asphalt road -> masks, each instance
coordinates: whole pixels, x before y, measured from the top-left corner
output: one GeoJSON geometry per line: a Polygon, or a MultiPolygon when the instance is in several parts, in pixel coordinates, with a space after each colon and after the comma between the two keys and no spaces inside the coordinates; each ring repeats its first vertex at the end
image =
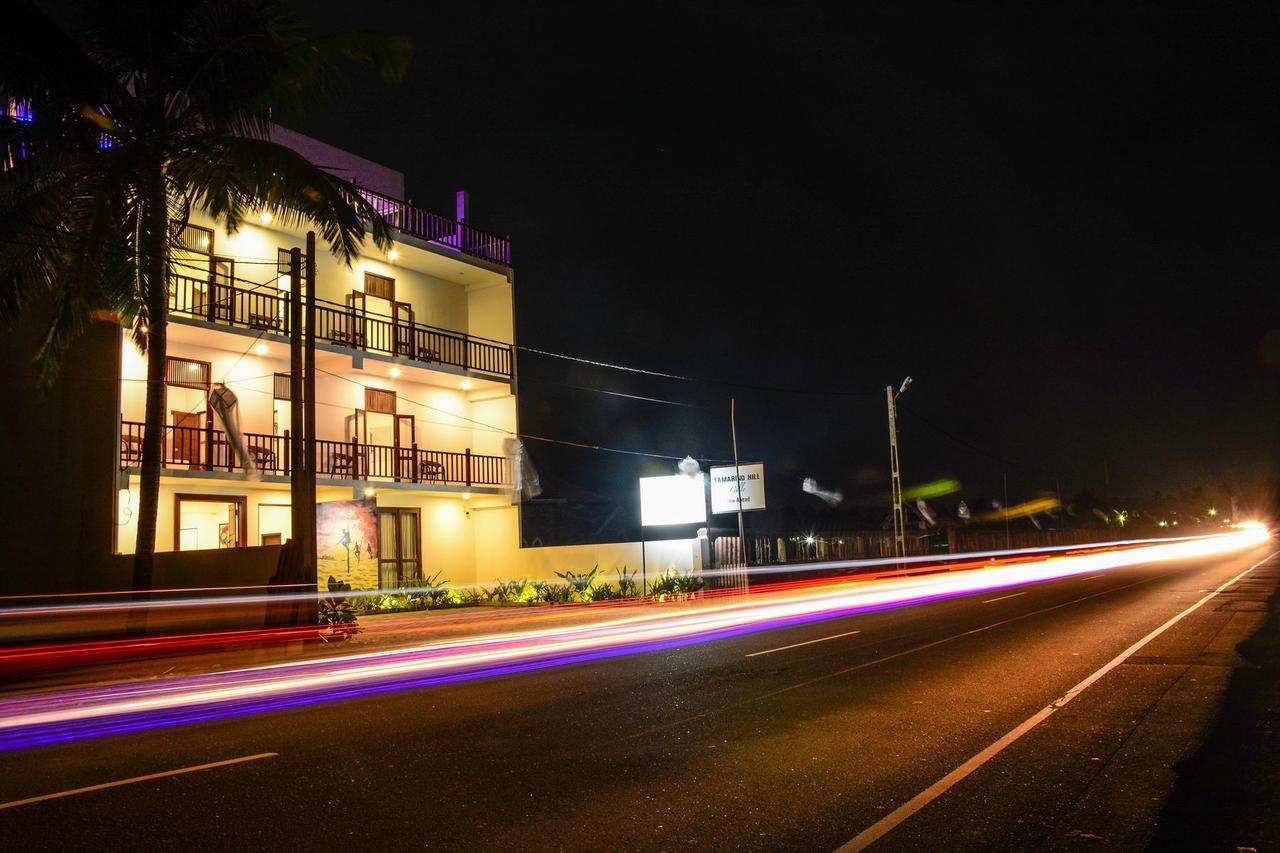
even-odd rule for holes
{"type": "MultiPolygon", "coordinates": [[[[837,850],[946,777],[1170,619],[1272,552],[1268,547],[1235,556],[1122,569],[733,637],[679,648],[174,728],[0,754],[0,803],[249,756],[267,757],[0,809],[0,841],[6,849],[384,849],[405,847],[448,850],[837,850]]],[[[1143,848],[1154,830],[1179,762],[1190,756],[1212,723],[1236,659],[1233,646],[1257,629],[1280,577],[1276,556],[1172,626],[1065,705],[885,833],[872,850],[1143,848]]]]}

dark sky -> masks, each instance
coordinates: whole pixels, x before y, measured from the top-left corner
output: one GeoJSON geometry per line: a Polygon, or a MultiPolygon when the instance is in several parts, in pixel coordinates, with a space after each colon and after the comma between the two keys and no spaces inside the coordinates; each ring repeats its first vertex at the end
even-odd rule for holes
{"type": "MultiPolygon", "coordinates": [[[[1012,4],[1000,10],[946,3],[720,4],[425,4],[321,2],[299,6],[320,31],[365,26],[411,35],[418,51],[408,81],[390,89],[356,73],[350,95],[311,115],[299,129],[404,171],[415,202],[448,213],[455,188],[470,190],[475,225],[511,235],[517,275],[518,341],[525,345],[699,378],[797,389],[798,393],[646,378],[520,354],[523,431],[675,456],[728,457],[728,396],[737,395],[741,454],[767,462],[771,504],[804,504],[799,478],[809,475],[861,502],[888,491],[884,387],[910,373],[916,382],[902,400],[903,471],[909,484],[954,475],[971,495],[996,494],[1005,470],[1014,502],[1060,481],[1063,493],[1102,486],[1106,459],[1117,495],[1275,475],[1280,350],[1278,108],[1277,12],[1272,4],[1012,4]],[[695,408],[653,404],[566,388],[565,383],[693,403],[695,408]]],[[[637,472],[668,473],[671,463],[529,443],[549,495],[634,492],[637,472]]]]}

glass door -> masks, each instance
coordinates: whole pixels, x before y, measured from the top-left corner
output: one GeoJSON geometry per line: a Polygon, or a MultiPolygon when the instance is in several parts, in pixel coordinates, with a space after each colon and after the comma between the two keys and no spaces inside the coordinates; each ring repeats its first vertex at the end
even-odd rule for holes
{"type": "Polygon", "coordinates": [[[394,447],[395,463],[396,470],[395,479],[417,482],[415,419],[412,415],[395,415],[394,447]]]}

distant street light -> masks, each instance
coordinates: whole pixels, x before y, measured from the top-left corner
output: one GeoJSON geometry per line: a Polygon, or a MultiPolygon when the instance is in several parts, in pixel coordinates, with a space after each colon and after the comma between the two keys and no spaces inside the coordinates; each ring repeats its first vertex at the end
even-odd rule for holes
{"type": "Polygon", "coordinates": [[[902,494],[898,440],[896,421],[896,399],[911,385],[912,377],[906,376],[896,393],[892,386],[886,386],[886,392],[891,460],[892,498],[892,510],[894,530],[894,540],[895,556],[899,559],[905,558],[905,519],[902,494]]]}

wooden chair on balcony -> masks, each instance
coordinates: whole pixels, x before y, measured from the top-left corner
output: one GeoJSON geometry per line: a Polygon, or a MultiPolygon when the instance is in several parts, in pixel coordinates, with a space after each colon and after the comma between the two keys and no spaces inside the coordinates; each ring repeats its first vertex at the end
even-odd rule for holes
{"type": "Polygon", "coordinates": [[[269,447],[250,445],[248,449],[253,458],[258,469],[265,472],[274,471],[276,467],[277,459],[275,451],[269,447]]]}
{"type": "Polygon", "coordinates": [[[429,482],[442,482],[444,479],[444,466],[440,463],[428,460],[421,463],[421,480],[429,482]]]}
{"type": "Polygon", "coordinates": [[[331,473],[336,476],[343,474],[348,475],[350,479],[355,479],[355,475],[352,454],[341,452],[334,452],[331,457],[331,473]]]}
{"type": "Polygon", "coordinates": [[[365,336],[363,331],[347,329],[334,329],[331,334],[331,338],[334,343],[342,344],[356,348],[365,348],[365,336]]]}
{"type": "Polygon", "coordinates": [[[281,319],[277,315],[252,312],[249,313],[247,323],[250,327],[269,331],[278,330],[281,325],[281,319]]]}
{"type": "Polygon", "coordinates": [[[137,462],[140,465],[142,458],[142,451],[143,437],[138,435],[126,434],[121,436],[122,444],[122,462],[127,463],[137,462]]]}

